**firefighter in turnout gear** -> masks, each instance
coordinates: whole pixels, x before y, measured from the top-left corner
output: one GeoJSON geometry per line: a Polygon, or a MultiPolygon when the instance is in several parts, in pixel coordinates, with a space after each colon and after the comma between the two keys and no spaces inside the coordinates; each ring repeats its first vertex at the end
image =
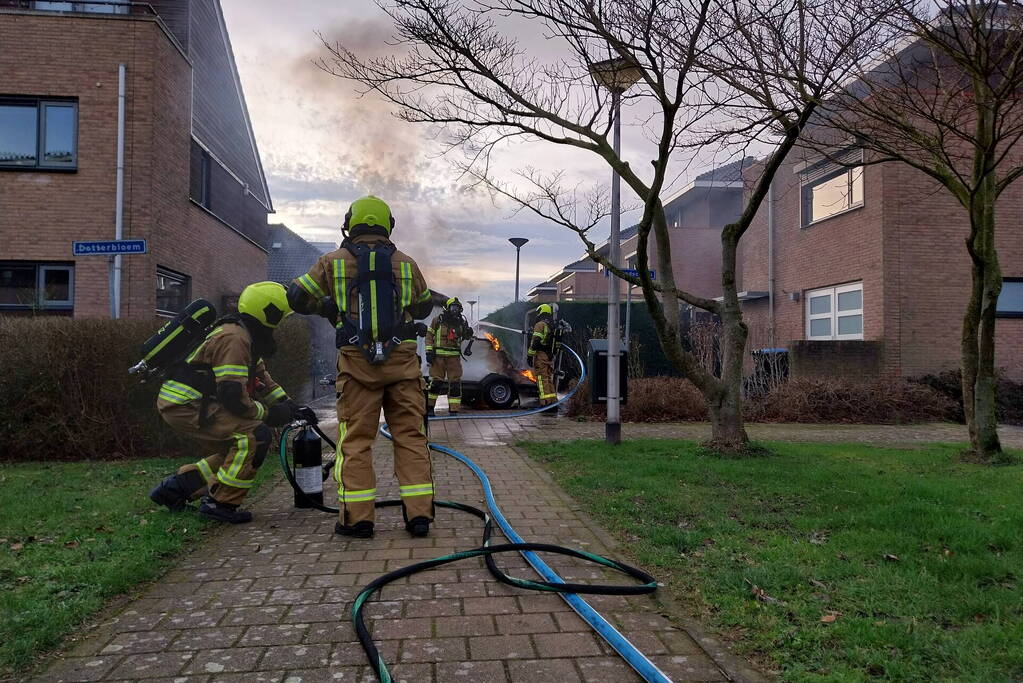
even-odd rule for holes
{"type": "Polygon", "coordinates": [[[376,488],[371,449],[377,435],[381,407],[393,437],[394,463],[407,531],[414,536],[426,536],[434,516],[432,467],[425,431],[426,396],[416,341],[416,319],[426,318],[432,309],[431,294],[416,261],[395,248],[390,238],[395,223],[387,203],[369,195],[354,202],[343,220],[344,241],[338,249],[321,257],[306,274],[293,281],[287,293],[292,308],[301,314],[319,314],[334,323],[339,351],[337,367],[337,411],[339,426],[334,474],[339,493],[339,518],[334,531],[340,535],[368,538],[373,535],[376,488]]]}
{"type": "Polygon", "coordinates": [[[254,483],[256,471],[264,461],[272,436],[271,428],[283,425],[298,417],[315,421],[315,414],[308,408],[295,405],[267,371],[263,359],[276,352],[273,330],[291,312],[283,285],[271,281],[248,285],[239,297],[238,312],[219,319],[206,337],[185,359],[174,367],[160,389],[157,404],[161,417],[179,433],[196,438],[200,443],[203,457],[198,462],[181,467],[176,474],[166,478],[150,492],[150,499],[173,510],[182,510],[189,500],[203,496],[199,511],[201,515],[223,522],[240,523],[251,521],[251,512],[237,509],[254,483]]]}
{"type": "MultiPolygon", "coordinates": [[[[463,307],[457,298],[451,298],[446,301],[442,312],[433,319],[427,331],[426,342],[426,359],[429,365],[428,415],[433,416],[436,403],[440,393],[446,393],[448,397],[450,414],[458,414],[461,405],[462,351],[460,342],[473,339],[473,333],[462,313],[463,307]]],[[[471,345],[463,353],[468,357],[472,354],[471,345]]]]}
{"type": "Polygon", "coordinates": [[[535,373],[540,406],[547,406],[557,402],[557,397],[554,376],[553,360],[555,349],[555,333],[553,326],[556,310],[551,304],[540,304],[536,310],[537,321],[534,325],[527,357],[528,364],[533,368],[535,373]]]}

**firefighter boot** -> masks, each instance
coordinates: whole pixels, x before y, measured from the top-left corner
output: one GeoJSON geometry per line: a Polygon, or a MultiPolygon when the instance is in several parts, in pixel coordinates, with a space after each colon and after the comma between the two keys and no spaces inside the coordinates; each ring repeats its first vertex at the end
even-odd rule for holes
{"type": "Polygon", "coordinates": [[[183,511],[194,492],[205,487],[206,483],[201,474],[196,469],[179,474],[172,475],[167,477],[151,490],[148,497],[155,503],[166,506],[172,512],[183,511]]]}
{"type": "Polygon", "coordinates": [[[416,517],[406,523],[406,530],[414,537],[425,537],[429,534],[430,521],[424,517],[416,517]]]}
{"type": "Polygon", "coordinates": [[[218,502],[210,496],[205,496],[199,508],[198,513],[203,516],[216,521],[237,524],[247,523],[252,521],[252,513],[247,510],[239,510],[237,505],[218,502]]]}
{"type": "Polygon", "coordinates": [[[368,539],[373,537],[374,533],[374,523],[369,521],[364,520],[355,523],[354,525],[342,525],[339,521],[335,523],[335,535],[348,536],[363,539],[368,539]]]}

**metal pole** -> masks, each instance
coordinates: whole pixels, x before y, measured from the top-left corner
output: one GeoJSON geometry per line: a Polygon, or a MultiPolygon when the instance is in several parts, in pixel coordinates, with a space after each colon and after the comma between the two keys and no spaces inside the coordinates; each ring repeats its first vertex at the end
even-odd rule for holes
{"type": "Polygon", "coordinates": [[[516,260],[515,283],[515,302],[519,302],[519,285],[520,263],[520,251],[521,247],[516,246],[516,260]]]}
{"type": "MultiPolygon", "coordinates": [[[[126,68],[124,64],[120,64],[118,70],[118,110],[116,160],[115,234],[115,240],[122,240],[123,234],[124,159],[125,131],[125,112],[126,68]]],[[[110,296],[111,317],[115,319],[120,318],[122,256],[118,254],[114,256],[110,296]]]]}
{"type": "Polygon", "coordinates": [[[773,181],[769,184],[767,202],[768,244],[768,274],[769,286],[768,290],[769,306],[769,347],[776,348],[775,333],[775,303],[774,298],[775,294],[774,253],[774,233],[775,229],[773,181]]]}
{"type": "MultiPolygon", "coordinates": [[[[620,363],[619,318],[620,289],[618,277],[612,272],[609,276],[608,321],[607,412],[605,431],[606,442],[613,445],[619,444],[621,440],[619,381],[620,363]]],[[[611,206],[611,230],[609,240],[609,259],[611,264],[620,267],[620,178],[617,172],[613,170],[612,179],[611,206]]],[[[612,93],[613,121],[613,147],[616,158],[620,152],[620,103],[621,91],[613,88],[612,93]]]]}
{"type": "Polygon", "coordinates": [[[631,283],[627,283],[626,304],[625,337],[624,345],[626,351],[631,353],[631,315],[632,293],[633,288],[631,283]]]}

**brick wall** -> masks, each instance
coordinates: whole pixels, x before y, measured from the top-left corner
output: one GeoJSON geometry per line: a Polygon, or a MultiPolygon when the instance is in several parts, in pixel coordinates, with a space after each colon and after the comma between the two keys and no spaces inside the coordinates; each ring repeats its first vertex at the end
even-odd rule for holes
{"type": "Polygon", "coordinates": [[[79,98],[78,169],[73,173],[0,171],[0,237],[4,259],[74,262],[76,317],[108,316],[108,258],[101,256],[71,257],[72,240],[114,238],[118,63],[127,64],[124,236],[149,239],[150,254],[123,256],[122,316],[151,317],[155,310],[155,272],[158,264],[192,276],[192,295],[209,297],[218,304],[223,294],[239,291],[247,283],[265,278],[266,252],[188,202],[188,166],[191,120],[191,71],[187,61],[154,20],[141,17],[0,13],[0,69],[3,94],[79,98]],[[73,53],[59,46],[75,45],[73,53]]]}
{"type": "MultiPolygon", "coordinates": [[[[800,227],[799,177],[790,162],[781,168],[775,182],[775,344],[785,347],[805,338],[805,295],[808,290],[862,280],[864,293],[864,340],[885,342],[879,373],[909,377],[958,367],[960,330],[963,310],[969,294],[969,264],[964,245],[968,222],[964,208],[923,174],[896,162],[864,169],[864,206],[804,228],[800,227]],[[801,295],[798,303],[790,300],[792,292],[801,295]]],[[[997,205],[1000,224],[998,245],[1004,276],[1023,276],[1023,241],[1015,224],[1023,209],[1023,184],[1018,183],[1009,189],[997,205]]],[[[767,208],[766,201],[740,244],[740,290],[768,290],[767,208]]],[[[999,319],[997,326],[998,363],[1010,377],[1023,378],[1023,320],[999,319]]],[[[766,304],[744,306],[751,327],[769,329],[769,309],[766,304]]]]}
{"type": "Polygon", "coordinates": [[[793,378],[825,378],[864,379],[878,376],[883,372],[884,360],[884,343],[880,341],[858,341],[852,340],[830,341],[817,341],[799,340],[791,343],[788,348],[789,375],[793,378]]]}

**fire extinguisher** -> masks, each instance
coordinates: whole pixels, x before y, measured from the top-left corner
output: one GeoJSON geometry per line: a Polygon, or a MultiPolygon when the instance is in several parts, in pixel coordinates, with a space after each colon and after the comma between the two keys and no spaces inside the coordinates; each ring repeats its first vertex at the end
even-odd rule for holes
{"type": "Polygon", "coordinates": [[[294,504],[296,508],[308,508],[313,507],[310,499],[322,505],[323,495],[322,443],[320,438],[313,429],[304,426],[293,439],[293,454],[295,479],[301,492],[297,489],[294,494],[294,504]]]}

